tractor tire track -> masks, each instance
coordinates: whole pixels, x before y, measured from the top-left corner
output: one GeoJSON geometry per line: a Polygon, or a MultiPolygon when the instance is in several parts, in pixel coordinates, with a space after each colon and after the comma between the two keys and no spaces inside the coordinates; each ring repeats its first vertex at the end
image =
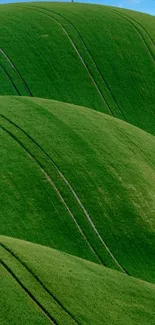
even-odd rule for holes
{"type": "Polygon", "coordinates": [[[49,313],[46,309],[36,298],[30,291],[19,279],[6,263],[0,258],[0,262],[2,265],[12,277],[19,285],[29,297],[37,307],[45,316],[51,323],[55,325],[59,325],[55,320],[49,313]]]}
{"type": "Polygon", "coordinates": [[[5,250],[21,264],[24,268],[40,285],[48,294],[56,303],[60,307],[61,307],[66,314],[73,320],[73,322],[79,325],[81,325],[75,318],[69,310],[64,307],[64,306],[58,299],[48,288],[40,279],[32,270],[24,261],[20,258],[9,248],[3,243],[0,242],[0,244],[3,248],[5,250]]]}
{"type": "MultiPolygon", "coordinates": [[[[146,41],[144,35],[143,37],[143,33],[140,32],[138,27],[135,24],[129,17],[127,19],[127,16],[121,13],[118,13],[117,10],[113,9],[112,10],[115,14],[119,16],[126,21],[135,29],[137,33],[140,37],[142,39],[143,43],[147,49],[149,54],[152,59],[153,63],[155,63],[155,56],[153,52],[152,54],[152,49],[151,51],[146,41]]],[[[151,43],[153,42],[149,39],[151,42],[151,43]]]]}
{"type": "MultiPolygon", "coordinates": [[[[65,201],[63,197],[58,189],[52,180],[50,176],[45,170],[43,166],[30,151],[27,150],[27,149],[20,140],[16,137],[9,131],[4,127],[1,124],[0,127],[1,128],[13,138],[26,152],[29,157],[36,163],[38,164],[41,171],[43,173],[47,180],[54,189],[61,202],[62,203],[76,225],[85,242],[86,242],[89,248],[101,264],[105,264],[103,262],[98,255],[96,251],[90,243],[82,229],[78,223],[75,217],[65,201]]],[[[32,139],[31,137],[31,141],[32,141],[36,144],[32,139]]],[[[26,135],[25,131],[24,134],[26,135]]],[[[1,113],[0,116],[2,116],[1,113]]]]}
{"type": "MultiPolygon", "coordinates": [[[[39,144],[30,136],[21,128],[19,127],[7,118],[6,117],[7,120],[18,128],[38,146],[38,147],[50,160],[65,183],[68,187],[70,191],[74,197],[76,201],[82,210],[91,227],[97,236],[99,240],[105,249],[109,254],[109,255],[113,261],[114,261],[117,266],[123,273],[127,273],[120,264],[114,256],[102,238],[96,227],[91,218],[89,214],[85,208],[77,194],[69,182],[59,168],[55,163],[53,159],[49,156],[39,144]]],[[[43,166],[37,161],[42,169],[43,169],[43,166]]],[[[96,255],[98,256],[96,252],[94,250],[94,248],[92,248],[96,255]]],[[[4,115],[0,114],[3,118],[5,118],[4,115]]],[[[61,195],[59,191],[57,188],[57,190],[61,197],[61,195]]],[[[72,213],[69,208],[68,208],[71,213],[71,215],[72,217],[72,213]]],[[[104,264],[100,259],[99,257],[97,258],[104,264]]],[[[48,174],[47,177],[50,177],[48,174]]],[[[75,220],[76,220],[75,217],[73,216],[75,220]]],[[[78,229],[80,226],[78,225],[78,229]]],[[[82,229],[80,232],[82,231],[82,233],[83,233],[82,229]]],[[[89,242],[89,246],[91,246],[89,242]]],[[[51,182],[53,183],[52,179],[51,182]]],[[[62,200],[64,201],[63,197],[62,200]]],[[[35,159],[34,156],[33,159],[35,159]]],[[[47,172],[45,171],[44,171],[45,173],[47,172]]],[[[77,221],[75,222],[78,224],[77,222],[77,221]]]]}
{"type": "Polygon", "coordinates": [[[0,66],[5,74],[6,74],[12,85],[15,90],[20,97],[21,95],[13,80],[11,76],[9,74],[5,68],[6,67],[2,67],[4,66],[0,63],[0,66]]]}
{"type": "MultiPolygon", "coordinates": [[[[125,121],[127,121],[127,120],[124,113],[121,108],[118,104],[115,97],[112,92],[105,78],[104,78],[102,73],[100,69],[97,65],[95,61],[83,39],[81,35],[77,29],[72,22],[61,14],[49,9],[43,8],[45,7],[36,6],[32,6],[30,7],[39,8],[45,10],[45,11],[53,13],[58,16],[62,18],[67,22],[69,23],[69,24],[76,33],[78,36],[82,44],[90,59],[99,75],[102,81],[104,87],[105,86],[107,90],[107,91],[110,95],[112,99],[118,110],[121,114],[125,121]]],[[[106,100],[104,96],[104,99],[111,112],[111,115],[114,116],[115,116],[110,107],[107,100],[106,100]]]]}
{"type": "Polygon", "coordinates": [[[73,48],[80,60],[82,64],[87,72],[88,75],[97,91],[97,92],[102,100],[109,113],[109,114],[113,116],[113,113],[108,103],[104,97],[101,91],[93,77],[91,72],[88,66],[85,62],[83,58],[77,48],[74,42],[70,36],[69,35],[67,31],[59,21],[50,15],[49,15],[45,13],[40,10],[37,10],[29,6],[24,8],[34,11],[39,13],[47,17],[52,20],[62,29],[64,33],[67,37],[73,48]]]}
{"type": "Polygon", "coordinates": [[[155,42],[148,32],[142,24],[138,21],[132,17],[128,15],[123,12],[120,13],[125,16],[129,19],[136,23],[136,24],[140,26],[141,30],[142,28],[143,30],[152,43],[153,46],[155,46],[155,42]]]}
{"type": "Polygon", "coordinates": [[[52,185],[56,192],[60,200],[65,207],[71,217],[76,225],[83,238],[86,242],[88,246],[93,253],[96,257],[99,262],[103,264],[103,263],[97,254],[95,250],[90,244],[88,240],[82,230],[76,219],[68,206],[65,201],[58,189],[54,183],[51,179],[51,178],[45,171],[45,170],[40,167],[42,172],[45,176],[50,184],[52,185]]]}
{"type": "Polygon", "coordinates": [[[32,93],[28,85],[22,76],[19,71],[16,67],[12,61],[8,56],[2,49],[3,48],[0,48],[0,52],[10,65],[15,72],[18,77],[24,85],[26,89],[29,96],[32,97],[33,97],[32,93]]]}

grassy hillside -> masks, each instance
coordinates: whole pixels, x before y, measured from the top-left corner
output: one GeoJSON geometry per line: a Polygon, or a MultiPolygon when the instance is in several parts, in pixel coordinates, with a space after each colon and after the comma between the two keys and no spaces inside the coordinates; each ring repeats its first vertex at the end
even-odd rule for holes
{"type": "MultiPolygon", "coordinates": [[[[154,16],[149,15],[141,13],[142,14],[138,14],[137,12],[129,10],[125,10],[121,9],[123,10],[119,10],[119,14],[122,14],[126,16],[126,18],[130,19],[130,20],[134,26],[142,32],[143,36],[147,34],[148,35],[148,39],[149,37],[155,45],[155,20],[154,16]],[[149,20],[149,24],[148,22],[149,20]]],[[[117,8],[114,9],[117,10],[117,8]]]]}
{"type": "Polygon", "coordinates": [[[22,314],[22,324],[58,324],[62,325],[66,324],[103,325],[101,324],[122,325],[126,324],[133,325],[153,325],[155,321],[154,309],[155,299],[155,286],[151,284],[129,277],[118,272],[49,248],[1,236],[0,239],[0,254],[2,263],[1,267],[3,276],[1,283],[1,299],[4,303],[1,312],[1,318],[2,324],[9,324],[11,318],[14,321],[10,324],[18,324],[22,314]],[[5,298],[8,293],[9,299],[5,298]]]}
{"type": "Polygon", "coordinates": [[[90,109],[48,100],[13,97],[3,97],[0,102],[1,144],[1,169],[0,186],[2,190],[1,199],[2,204],[1,215],[1,234],[21,238],[60,249],[72,254],[77,255],[150,281],[155,281],[154,274],[154,250],[155,244],[154,227],[155,159],[155,138],[147,133],[126,123],[90,109]]]}
{"type": "Polygon", "coordinates": [[[112,7],[71,3],[34,3],[0,5],[0,283],[0,325],[154,325],[155,321],[154,307],[155,303],[155,150],[155,17],[127,10],[112,7]]]}
{"type": "Polygon", "coordinates": [[[3,87],[0,93],[8,95],[15,94],[49,98],[71,103],[89,107],[115,116],[155,134],[154,122],[155,110],[154,106],[155,98],[154,86],[155,72],[155,37],[154,30],[155,18],[148,15],[115,9],[104,6],[64,3],[32,3],[27,4],[0,6],[0,31],[1,43],[0,60],[3,70],[3,87]]]}

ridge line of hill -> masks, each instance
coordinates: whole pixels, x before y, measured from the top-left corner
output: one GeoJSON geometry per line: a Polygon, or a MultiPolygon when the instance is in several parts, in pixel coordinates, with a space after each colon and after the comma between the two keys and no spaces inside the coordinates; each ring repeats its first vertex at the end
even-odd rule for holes
{"type": "MultiPolygon", "coordinates": [[[[132,140],[131,139],[127,134],[128,133],[123,133],[120,128],[116,127],[119,132],[125,137],[127,138],[129,142],[135,146],[136,150],[138,150],[140,152],[141,156],[142,156],[149,162],[147,163],[151,164],[154,168],[155,166],[152,162],[153,161],[149,160],[147,156],[141,148],[137,146],[135,142],[132,140]]],[[[155,136],[150,133],[140,128],[136,127],[137,128],[147,133],[152,136],[155,136]]],[[[131,124],[127,122],[125,123],[128,123],[130,125],[134,126],[135,128],[135,126],[131,124]]]]}
{"type": "Polygon", "coordinates": [[[28,244],[39,246],[43,248],[45,248],[56,251],[65,255],[85,262],[88,263],[110,270],[117,273],[130,279],[134,279],[147,284],[155,286],[155,283],[135,276],[134,275],[130,275],[127,273],[120,272],[119,270],[113,269],[109,267],[102,264],[99,264],[93,261],[88,260],[82,257],[77,256],[58,249],[40,244],[35,243],[22,239],[9,236],[1,235],[0,236],[0,246],[14,258],[24,267],[27,271],[41,286],[56,302],[65,312],[69,314],[78,325],[80,325],[76,319],[74,319],[74,315],[70,314],[70,312],[63,305],[53,293],[51,292],[40,278],[39,276],[34,273],[34,272],[26,262],[19,256],[17,252],[14,252],[12,248],[9,247],[11,246],[3,242],[3,238],[6,239],[11,239],[27,243],[28,244]]]}
{"type": "MultiPolygon", "coordinates": [[[[27,272],[31,274],[31,275],[40,285],[56,303],[57,304],[59,305],[66,314],[68,314],[68,316],[72,318],[73,322],[79,325],[81,324],[76,319],[72,313],[62,304],[59,300],[47,287],[40,279],[39,276],[37,276],[27,264],[26,262],[25,262],[15,253],[5,244],[1,242],[0,241],[0,246],[6,251],[20,263],[27,271],[27,272]]],[[[56,319],[55,322],[57,325],[56,319]]]]}
{"type": "MultiPolygon", "coordinates": [[[[133,277],[129,277],[113,270],[57,250],[44,246],[39,245],[13,238],[2,236],[0,240],[18,255],[32,270],[41,280],[60,300],[78,320],[80,325],[86,324],[93,325],[110,324],[121,325],[129,324],[133,325],[137,324],[150,325],[154,325],[155,284],[150,283],[133,277]]],[[[69,319],[65,313],[62,312],[55,302],[49,299],[48,294],[44,291],[34,278],[27,272],[21,264],[16,260],[3,250],[2,255],[3,259],[29,290],[34,294],[36,298],[54,317],[59,325],[74,324],[71,318],[69,319]]],[[[23,308],[26,302],[21,295],[17,296],[21,291],[21,288],[9,286],[11,284],[8,278],[9,275],[2,277],[2,289],[7,291],[2,296],[2,304],[4,301],[4,312],[2,311],[2,316],[8,320],[7,324],[10,324],[10,320],[14,315],[14,319],[18,321],[19,314],[23,313],[23,322],[14,321],[14,324],[48,324],[48,322],[30,321],[24,322],[24,312],[20,308],[20,303],[23,308]],[[11,290],[13,301],[6,300],[6,305],[4,300],[11,290]],[[13,314],[10,313],[9,305],[13,308],[13,314]]],[[[30,298],[27,302],[31,304],[30,298]]],[[[25,306],[26,311],[30,310],[25,306]]],[[[33,307],[33,313],[35,310],[33,305],[33,307]]],[[[27,321],[27,313],[25,318],[27,321]]]]}

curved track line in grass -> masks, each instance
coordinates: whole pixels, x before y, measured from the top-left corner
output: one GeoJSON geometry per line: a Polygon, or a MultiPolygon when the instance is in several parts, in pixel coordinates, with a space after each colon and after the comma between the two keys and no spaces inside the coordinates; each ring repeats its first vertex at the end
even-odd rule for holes
{"type": "Polygon", "coordinates": [[[68,181],[62,173],[60,171],[60,174],[63,179],[68,186],[75,198],[79,205],[83,211],[89,223],[96,234],[98,238],[104,247],[111,257],[112,259],[116,264],[122,272],[126,273],[126,272],[119,263],[116,259],[103,239],[97,229],[90,216],[82,203],[77,194],[72,187],[68,181]]]}
{"type": "MultiPolygon", "coordinates": [[[[111,10],[119,16],[126,21],[135,29],[142,40],[144,44],[147,49],[149,54],[155,64],[155,56],[153,52],[152,54],[152,49],[151,51],[147,43],[143,34],[144,33],[141,33],[139,29],[135,24],[132,19],[129,19],[131,18],[127,16],[122,13],[121,13],[114,9],[111,10]]],[[[148,38],[151,43],[152,43],[151,39],[149,38],[148,38]]],[[[154,44],[153,45],[154,47],[154,44]]]]}
{"type": "Polygon", "coordinates": [[[109,114],[113,116],[113,113],[108,103],[104,97],[99,87],[94,79],[92,74],[88,66],[85,62],[83,58],[77,48],[74,42],[71,37],[70,37],[68,33],[61,23],[56,19],[50,15],[49,15],[45,13],[40,10],[35,9],[29,6],[23,8],[34,11],[39,13],[47,17],[52,20],[62,29],[64,33],[67,37],[73,48],[79,58],[81,62],[88,74],[93,84],[102,100],[107,109],[109,113],[109,114]]]}
{"type": "MultiPolygon", "coordinates": [[[[126,117],[124,113],[121,108],[117,102],[115,97],[110,88],[107,81],[106,80],[103,76],[103,75],[100,69],[97,65],[90,51],[87,46],[78,30],[70,20],[62,15],[62,14],[56,12],[50,9],[47,9],[43,7],[38,6],[34,6],[32,7],[44,9],[46,11],[53,13],[58,16],[62,18],[67,22],[69,23],[69,24],[76,33],[78,36],[83,46],[94,66],[102,81],[104,87],[105,86],[107,90],[107,91],[110,95],[114,103],[117,107],[125,121],[127,121],[126,117]]],[[[110,107],[107,100],[106,100],[104,96],[104,98],[111,112],[111,115],[114,116],[115,116],[110,107]]]]}
{"type": "MultiPolygon", "coordinates": [[[[50,176],[45,170],[43,166],[35,157],[31,152],[27,150],[27,149],[20,140],[16,137],[9,131],[4,127],[1,124],[0,127],[1,128],[11,136],[26,152],[29,157],[38,164],[41,171],[43,173],[47,180],[54,189],[57,194],[57,195],[64,206],[73,220],[77,227],[84,240],[87,244],[89,248],[101,264],[104,264],[100,257],[98,255],[96,251],[90,243],[80,226],[77,221],[75,217],[68,206],[60,192],[52,180],[50,176]]],[[[31,138],[31,141],[35,142],[31,138]]],[[[26,135],[27,135],[25,132],[23,133],[26,135]]],[[[1,113],[0,116],[2,116],[1,113]]],[[[7,120],[9,121],[8,118],[7,120]]]]}
{"type": "Polygon", "coordinates": [[[8,78],[12,84],[13,87],[19,96],[21,96],[21,95],[13,80],[11,76],[9,74],[5,68],[6,67],[2,67],[4,66],[0,63],[0,66],[5,74],[6,74],[8,78]]]}
{"type": "Polygon", "coordinates": [[[4,249],[13,257],[23,266],[26,270],[40,285],[56,303],[59,307],[61,307],[64,312],[71,318],[73,322],[79,325],[81,325],[75,318],[73,314],[65,307],[64,306],[58,299],[48,288],[40,279],[32,270],[22,259],[9,248],[5,244],[0,242],[0,244],[3,248],[4,249]]]}
{"type": "MultiPolygon", "coordinates": [[[[89,224],[97,236],[99,240],[103,246],[117,266],[123,273],[127,273],[114,256],[109,248],[106,244],[98,231],[89,214],[85,208],[77,194],[74,190],[73,188],[64,175],[54,161],[44,150],[38,143],[21,128],[13,122],[11,121],[3,115],[1,113],[0,116],[1,116],[6,119],[12,124],[16,127],[20,129],[23,133],[35,143],[38,147],[50,160],[65,183],[68,187],[70,191],[74,197],[76,201],[82,210],[89,223],[89,224]]],[[[36,160],[39,165],[44,171],[45,174],[50,178],[52,183],[54,184],[52,180],[49,175],[48,175],[44,169],[44,168],[40,162],[38,162],[34,156],[31,157],[35,160],[36,160]]],[[[101,262],[103,264],[104,264],[98,256],[96,252],[89,242],[88,239],[86,239],[89,244],[89,245],[95,254],[101,262]]],[[[23,147],[26,151],[28,151],[27,150],[20,141],[18,138],[17,140],[23,147]]],[[[73,216],[77,225],[78,225],[78,229],[80,227],[77,222],[74,216],[73,216]]],[[[63,201],[65,202],[58,189],[57,190],[62,198],[63,201]]],[[[72,217],[72,213],[69,208],[68,208],[70,212],[72,217]]],[[[80,232],[82,231],[82,233],[83,233],[82,229],[80,232]]],[[[83,234],[85,238],[86,238],[84,234],[83,234]]]]}
{"type": "Polygon", "coordinates": [[[120,13],[128,18],[134,22],[138,25],[139,25],[142,30],[143,28],[143,30],[152,43],[154,47],[155,45],[155,41],[154,40],[150,35],[143,25],[138,21],[132,17],[124,13],[124,12],[125,11],[121,12],[120,13]]]}
{"type": "Polygon", "coordinates": [[[17,75],[21,81],[24,85],[27,91],[28,95],[32,97],[33,96],[31,91],[30,90],[29,86],[28,85],[22,76],[19,71],[16,67],[15,65],[5,52],[1,49],[3,48],[0,48],[0,52],[4,57],[10,65],[17,75]]]}
{"type": "MultiPolygon", "coordinates": [[[[81,35],[77,29],[72,22],[61,14],[49,9],[47,9],[43,7],[37,6],[32,6],[32,5],[30,6],[37,9],[39,8],[44,10],[50,13],[53,13],[59,17],[60,17],[70,25],[77,35],[87,54],[89,58],[93,64],[93,65],[100,77],[102,81],[104,87],[105,86],[107,90],[107,91],[110,95],[115,105],[116,105],[122,116],[126,121],[126,118],[124,114],[121,109],[117,103],[115,98],[106,80],[103,76],[102,72],[101,71],[98,67],[95,61],[83,39],[81,35]]],[[[104,99],[110,111],[112,116],[114,116],[114,114],[112,110],[109,105],[108,101],[103,94],[104,98],[104,99]]],[[[62,24],[63,28],[65,27],[62,24]]],[[[51,14],[50,17],[52,17],[51,14]]],[[[28,7],[30,7],[29,5],[28,7]]]]}
{"type": "Polygon", "coordinates": [[[30,291],[30,290],[26,288],[26,287],[19,279],[6,263],[0,258],[0,262],[2,265],[12,277],[19,285],[29,297],[37,307],[40,311],[41,309],[42,314],[44,314],[47,319],[48,317],[48,319],[52,324],[59,325],[54,319],[48,312],[45,307],[41,304],[40,303],[36,298],[30,291]]]}
{"type": "MultiPolygon", "coordinates": [[[[118,9],[113,9],[112,11],[118,15],[123,19],[129,22],[129,23],[137,32],[141,38],[150,55],[154,62],[155,64],[155,51],[154,54],[148,45],[146,41],[146,39],[147,37],[150,43],[151,43],[154,48],[155,48],[155,44],[153,40],[152,39],[149,34],[142,25],[137,22],[136,20],[121,12],[121,13],[116,10],[118,9]],[[136,27],[135,25],[136,24],[140,27],[136,27]],[[143,31],[145,35],[146,34],[144,38],[143,33],[143,31]],[[142,33],[139,31],[142,30],[142,33]]],[[[155,114],[155,113],[151,108],[152,113],[155,114]]]]}
{"type": "Polygon", "coordinates": [[[68,206],[65,201],[60,192],[52,180],[50,176],[46,173],[44,169],[41,168],[41,170],[44,174],[49,183],[52,185],[56,192],[60,200],[65,207],[71,217],[75,223],[84,240],[85,240],[90,249],[99,261],[103,264],[103,263],[92,246],[90,244],[88,240],[82,230],[73,214],[68,206]]]}

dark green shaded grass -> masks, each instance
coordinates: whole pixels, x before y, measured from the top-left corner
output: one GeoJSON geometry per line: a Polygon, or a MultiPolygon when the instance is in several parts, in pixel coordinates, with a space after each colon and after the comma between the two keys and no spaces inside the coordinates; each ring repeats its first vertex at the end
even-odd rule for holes
{"type": "Polygon", "coordinates": [[[6,94],[7,85],[10,84],[11,84],[12,88],[12,92],[14,89],[15,95],[30,95],[30,94],[25,87],[25,85],[22,79],[22,78],[16,69],[16,67],[12,65],[12,63],[10,60],[8,63],[9,58],[6,57],[4,53],[0,51],[0,66],[2,71],[3,69],[3,73],[5,76],[5,78],[0,78],[2,85],[3,83],[3,88],[0,88],[1,90],[1,95],[3,95],[2,90],[4,88],[3,92],[6,94]],[[6,82],[5,80],[6,78],[6,82]]]}
{"type": "Polygon", "coordinates": [[[1,118],[1,125],[17,139],[21,141],[22,145],[28,150],[29,154],[7,134],[6,140],[2,142],[7,154],[6,157],[3,153],[2,170],[2,180],[6,174],[5,168],[7,164],[7,182],[3,181],[1,185],[3,189],[1,218],[7,220],[8,224],[2,222],[2,234],[14,236],[52,246],[70,253],[93,260],[99,257],[104,264],[110,267],[119,269],[117,262],[129,274],[154,282],[154,198],[155,184],[154,180],[155,162],[155,138],[147,133],[126,123],[86,108],[40,99],[14,98],[2,97],[1,114],[18,126],[16,126],[1,118]],[[40,170],[38,162],[53,181],[68,207],[74,216],[74,221],[55,190],[51,186],[40,170]],[[89,215],[97,231],[95,232],[84,211],[75,197],[72,190],[74,190],[80,202],[89,215]],[[68,186],[58,172],[56,167],[60,170],[72,189],[68,186]],[[86,238],[84,239],[77,226],[75,219],[82,230],[86,238]],[[98,233],[110,251],[111,255],[99,238],[98,233]],[[94,255],[88,244],[96,251],[94,255]],[[27,135],[18,129],[19,125],[27,135]],[[8,147],[11,158],[8,160],[8,147]],[[44,191],[48,191],[48,197],[44,191]],[[35,139],[35,144],[31,141],[35,139]],[[34,157],[38,161],[33,161],[34,157]],[[34,220],[32,225],[32,215],[34,220]]]}
{"type": "Polygon", "coordinates": [[[18,95],[18,93],[13,85],[4,68],[2,67],[4,66],[0,66],[0,89],[1,95],[10,95],[10,94],[14,95],[18,95]]]}
{"type": "MultiPolygon", "coordinates": [[[[56,302],[51,311],[51,315],[55,317],[59,324],[79,324],[100,325],[102,324],[123,325],[127,324],[132,325],[140,324],[145,325],[153,325],[155,320],[154,317],[155,289],[154,285],[127,276],[120,273],[98,265],[72,256],[49,248],[1,236],[0,241],[6,248],[1,249],[1,257],[8,267],[14,272],[21,282],[28,286],[31,292],[50,309],[50,303],[45,293],[44,299],[41,293],[41,287],[39,282],[50,292],[54,295],[61,305],[60,310],[56,309],[56,302]],[[68,322],[61,317],[67,310],[72,316],[68,322]],[[13,257],[9,252],[13,252],[13,257]]],[[[7,312],[7,318],[13,319],[10,307],[7,312]]],[[[19,309],[16,298],[14,301],[14,310],[19,309]]],[[[2,289],[5,292],[7,285],[4,281],[2,289]]],[[[29,324],[36,324],[31,319],[29,324]]],[[[6,312],[5,305],[1,308],[6,312]]],[[[8,300],[8,305],[13,302],[8,300]]],[[[20,323],[17,321],[16,325],[20,323]]]]}

